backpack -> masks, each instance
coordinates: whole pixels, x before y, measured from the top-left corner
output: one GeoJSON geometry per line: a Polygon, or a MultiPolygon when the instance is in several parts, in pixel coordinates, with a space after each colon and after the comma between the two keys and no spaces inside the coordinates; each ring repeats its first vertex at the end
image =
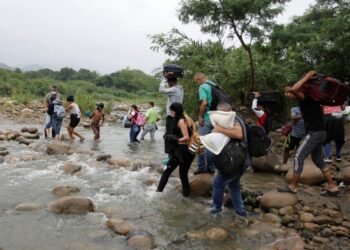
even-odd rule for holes
{"type": "Polygon", "coordinates": [[[125,115],[123,119],[122,124],[124,128],[130,128],[132,125],[130,121],[128,119],[128,115],[125,115]]]}
{"type": "Polygon", "coordinates": [[[145,117],[142,113],[138,112],[137,111],[137,116],[135,120],[134,118],[135,123],[140,126],[144,126],[146,122],[146,118],[145,117]]]}
{"type": "Polygon", "coordinates": [[[219,85],[211,83],[210,81],[204,82],[209,85],[211,88],[212,99],[211,104],[209,108],[211,110],[217,110],[217,105],[222,102],[230,104],[232,103],[231,96],[224,92],[224,91],[219,85]]]}
{"type": "Polygon", "coordinates": [[[236,116],[236,121],[240,122],[243,132],[243,139],[241,140],[235,139],[231,139],[225,146],[218,155],[213,155],[213,162],[215,166],[221,174],[226,175],[233,175],[235,174],[242,175],[246,168],[250,165],[251,161],[250,157],[248,153],[247,133],[246,126],[244,122],[240,117],[236,116]]]}
{"type": "Polygon", "coordinates": [[[63,105],[56,105],[58,104],[54,105],[54,114],[59,118],[63,119],[65,116],[65,110],[63,105]]]}
{"type": "Polygon", "coordinates": [[[52,115],[54,114],[54,103],[53,103],[56,98],[57,94],[55,95],[51,95],[51,97],[49,99],[48,103],[48,107],[47,114],[52,115]]]}
{"type": "Polygon", "coordinates": [[[250,156],[255,157],[259,157],[264,156],[268,153],[270,149],[272,144],[272,140],[271,139],[266,132],[264,128],[264,127],[254,124],[245,124],[245,127],[247,131],[247,135],[248,151],[250,156]]]}

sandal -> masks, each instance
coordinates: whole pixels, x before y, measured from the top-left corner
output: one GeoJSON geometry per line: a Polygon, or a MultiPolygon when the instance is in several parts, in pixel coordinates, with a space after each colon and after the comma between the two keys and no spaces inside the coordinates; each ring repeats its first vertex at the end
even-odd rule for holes
{"type": "Polygon", "coordinates": [[[338,197],[340,194],[341,193],[340,190],[334,191],[327,190],[323,191],[319,194],[322,196],[334,197],[338,197]]]}
{"type": "Polygon", "coordinates": [[[295,194],[298,192],[291,189],[290,188],[287,184],[287,186],[281,187],[277,187],[278,192],[282,192],[295,194]]]}

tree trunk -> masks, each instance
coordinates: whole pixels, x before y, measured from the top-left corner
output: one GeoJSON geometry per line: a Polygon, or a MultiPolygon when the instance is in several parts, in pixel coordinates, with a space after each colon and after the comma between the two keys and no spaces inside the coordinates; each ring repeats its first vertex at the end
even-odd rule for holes
{"type": "Polygon", "coordinates": [[[250,73],[250,87],[249,91],[254,91],[256,86],[255,81],[255,71],[253,57],[252,52],[250,47],[248,47],[246,48],[248,55],[249,59],[250,73]]]}

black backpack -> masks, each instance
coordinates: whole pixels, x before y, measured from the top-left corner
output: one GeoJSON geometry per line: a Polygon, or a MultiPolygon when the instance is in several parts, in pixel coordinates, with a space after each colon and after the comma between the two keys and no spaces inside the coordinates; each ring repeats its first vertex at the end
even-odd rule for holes
{"type": "Polygon", "coordinates": [[[268,153],[270,149],[272,144],[272,140],[271,139],[266,132],[263,126],[261,126],[254,124],[245,124],[247,135],[248,151],[250,156],[255,157],[259,157],[264,156],[268,153]]]}
{"type": "Polygon", "coordinates": [[[204,83],[208,84],[211,88],[212,98],[211,104],[209,108],[211,110],[217,110],[217,105],[222,102],[230,104],[232,104],[231,96],[224,92],[224,91],[219,85],[211,83],[211,82],[208,81],[204,83]]]}
{"type": "Polygon", "coordinates": [[[53,101],[56,99],[57,95],[51,95],[51,97],[49,99],[48,103],[48,107],[47,114],[52,115],[54,114],[54,105],[53,101]]]}
{"type": "Polygon", "coordinates": [[[243,140],[231,139],[229,142],[222,150],[218,155],[213,155],[213,162],[215,166],[221,174],[226,175],[242,175],[247,167],[251,165],[251,159],[248,152],[248,140],[246,126],[243,120],[238,116],[236,116],[236,121],[238,121],[242,128],[244,137],[243,140]]]}

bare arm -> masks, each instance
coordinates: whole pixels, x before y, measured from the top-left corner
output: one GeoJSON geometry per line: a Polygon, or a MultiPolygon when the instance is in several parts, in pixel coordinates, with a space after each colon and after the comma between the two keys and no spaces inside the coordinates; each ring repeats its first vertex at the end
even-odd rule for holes
{"type": "Polygon", "coordinates": [[[243,138],[243,133],[242,128],[239,123],[235,122],[234,127],[232,128],[224,128],[218,125],[215,126],[213,130],[213,132],[221,133],[233,139],[237,139],[242,140],[243,138]]]}
{"type": "Polygon", "coordinates": [[[186,124],[184,119],[180,119],[178,125],[180,127],[183,137],[179,138],[179,142],[187,142],[189,140],[189,136],[187,124],[186,124]]]}
{"type": "Polygon", "coordinates": [[[73,105],[71,103],[70,106],[69,104],[65,110],[67,113],[70,109],[71,110],[73,105]]]}
{"type": "Polygon", "coordinates": [[[177,89],[174,87],[169,87],[166,81],[164,80],[160,83],[159,87],[159,91],[160,93],[169,94],[173,94],[177,92],[177,89]]]}
{"type": "Polygon", "coordinates": [[[303,78],[293,85],[293,87],[287,89],[287,91],[293,94],[297,99],[302,100],[306,97],[304,95],[301,91],[302,86],[309,80],[313,78],[316,73],[315,71],[309,71],[303,78]]]}
{"type": "Polygon", "coordinates": [[[204,123],[203,118],[206,111],[206,110],[208,103],[206,99],[203,99],[201,102],[201,103],[198,116],[198,121],[201,126],[203,126],[204,123]]]}

